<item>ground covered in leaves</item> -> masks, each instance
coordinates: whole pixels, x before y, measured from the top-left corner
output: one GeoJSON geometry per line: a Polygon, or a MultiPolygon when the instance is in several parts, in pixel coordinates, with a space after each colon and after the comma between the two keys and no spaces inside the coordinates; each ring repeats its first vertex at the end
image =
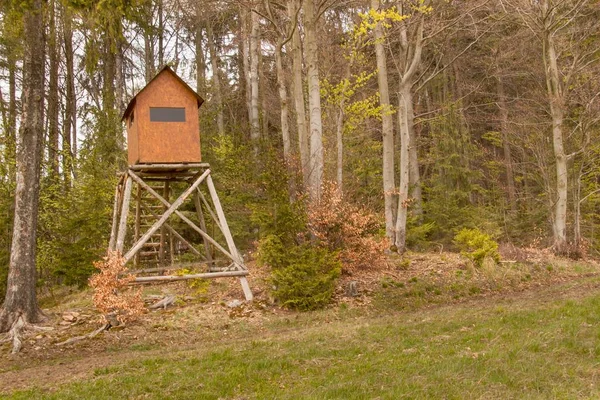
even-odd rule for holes
{"type": "MultiPolygon", "coordinates": [[[[282,398],[297,398],[303,392],[306,398],[355,398],[360,391],[385,398],[436,396],[429,380],[450,379],[453,364],[466,360],[488,360],[493,354],[512,351],[497,332],[505,332],[512,341],[519,335],[540,339],[528,351],[537,356],[523,361],[516,348],[512,362],[526,364],[540,357],[552,360],[555,355],[584,369],[586,360],[577,360],[578,355],[596,357],[598,328],[592,318],[574,311],[578,324],[567,340],[582,340],[582,348],[552,349],[562,338],[539,327],[538,320],[551,327],[557,309],[577,309],[575,302],[582,301],[592,310],[599,301],[600,266],[594,261],[573,261],[553,257],[547,252],[521,250],[504,255],[502,264],[488,263],[477,269],[460,255],[452,253],[419,253],[390,258],[387,266],[375,271],[355,271],[342,276],[333,304],[324,311],[301,313],[280,309],[269,296],[266,269],[251,265],[250,283],[257,299],[251,304],[242,303],[243,296],[236,279],[151,286],[144,289],[144,298],[149,305],[168,295],[176,295],[175,305],[145,313],[138,321],[111,329],[93,338],[66,345],[57,345],[72,337],[89,333],[100,326],[100,317],[93,308],[89,291],[57,292],[47,296],[42,303],[53,331],[29,335],[20,354],[11,357],[9,344],[0,347],[0,393],[17,398],[54,397],[58,398],[115,397],[108,388],[123,376],[129,376],[133,382],[116,382],[127,387],[127,398],[160,398],[166,387],[178,398],[235,398],[263,398],[280,394],[282,398]],[[388,383],[380,387],[374,383],[389,380],[382,365],[395,365],[394,357],[415,359],[414,371],[395,371],[417,375],[413,386],[388,383]],[[366,375],[348,392],[320,380],[318,369],[356,380],[355,374],[366,375]],[[193,367],[205,371],[195,384],[180,376],[193,367]],[[408,329],[401,341],[393,341],[385,336],[398,329],[408,329]],[[437,359],[449,358],[427,373],[425,358],[437,359]],[[156,375],[157,387],[139,377],[148,373],[156,375]],[[228,370],[236,382],[217,383],[228,370]],[[497,321],[498,317],[520,321],[504,326],[497,321]],[[481,347],[480,337],[497,344],[481,347]],[[281,352],[279,366],[270,352],[281,352]],[[240,370],[240,363],[258,371],[240,370]],[[467,339],[476,333],[479,339],[472,343],[467,339]],[[428,343],[419,345],[422,336],[430,338],[428,343]],[[301,376],[300,383],[291,379],[292,375],[301,376]],[[521,312],[527,312],[527,318],[514,316],[521,312]],[[348,349],[341,337],[348,337],[348,349]],[[340,366],[343,360],[350,370],[340,366]]],[[[462,397],[502,398],[520,387],[519,378],[502,369],[498,382],[488,382],[490,376],[483,366],[466,365],[471,376],[463,385],[473,393],[462,397]],[[489,385],[489,397],[473,383],[478,379],[489,385]]],[[[597,364],[584,372],[587,377],[576,380],[575,392],[564,391],[566,397],[586,397],[595,392],[597,364]]],[[[539,397],[560,396],[560,390],[535,392],[539,397]]],[[[556,374],[569,378],[576,370],[557,370],[556,374]]],[[[501,368],[490,362],[489,368],[501,368]]]]}

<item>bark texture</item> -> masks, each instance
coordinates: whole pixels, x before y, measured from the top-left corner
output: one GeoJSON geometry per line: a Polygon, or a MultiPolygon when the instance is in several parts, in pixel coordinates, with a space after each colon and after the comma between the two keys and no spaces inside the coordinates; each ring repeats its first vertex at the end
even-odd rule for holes
{"type": "MultiPolygon", "coordinates": [[[[382,134],[383,156],[383,182],[386,234],[391,244],[395,244],[394,211],[394,195],[395,191],[394,166],[394,136],[388,80],[387,61],[385,52],[383,28],[379,22],[374,29],[376,59],[378,72],[378,87],[380,95],[380,104],[382,107],[382,134]]],[[[380,4],[379,0],[371,0],[371,7],[376,10],[379,10],[380,4]]]]}
{"type": "Polygon", "coordinates": [[[312,201],[319,201],[321,196],[323,177],[324,163],[322,133],[322,115],[321,111],[317,37],[318,17],[317,11],[313,0],[307,0],[304,4],[306,36],[305,58],[307,65],[307,73],[309,104],[310,132],[309,185],[309,196],[312,201]]]}
{"type": "Polygon", "coordinates": [[[17,160],[14,227],[6,295],[2,310],[0,312],[0,332],[5,332],[11,329],[14,323],[22,318],[28,323],[38,322],[43,318],[37,302],[36,291],[36,237],[40,182],[40,172],[43,140],[44,84],[44,53],[45,43],[43,27],[42,0],[33,0],[30,8],[24,14],[24,81],[22,122],[17,145],[17,160]]]}

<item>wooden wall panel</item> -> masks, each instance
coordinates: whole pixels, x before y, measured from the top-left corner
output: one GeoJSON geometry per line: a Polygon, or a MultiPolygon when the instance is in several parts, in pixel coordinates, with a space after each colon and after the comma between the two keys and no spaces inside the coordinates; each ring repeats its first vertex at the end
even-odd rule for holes
{"type": "Polygon", "coordinates": [[[137,118],[135,106],[134,107],[133,115],[134,117],[134,124],[129,123],[130,116],[125,122],[127,129],[127,141],[128,157],[128,161],[129,165],[133,165],[138,163],[139,159],[138,139],[137,124],[136,118],[137,118]]]}
{"type": "MultiPolygon", "coordinates": [[[[137,128],[137,133],[139,156],[138,163],[170,163],[197,162],[201,161],[197,98],[186,88],[169,71],[164,71],[158,76],[137,96],[134,114],[134,124],[137,128]],[[185,107],[186,122],[150,122],[150,107],[185,107]]],[[[135,158],[130,154],[130,162],[135,158]]]]}

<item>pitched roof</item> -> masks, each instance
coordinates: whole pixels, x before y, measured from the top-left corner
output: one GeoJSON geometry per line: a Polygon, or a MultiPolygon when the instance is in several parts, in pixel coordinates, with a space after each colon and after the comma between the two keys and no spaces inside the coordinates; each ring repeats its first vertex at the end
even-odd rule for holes
{"type": "Polygon", "coordinates": [[[171,69],[169,65],[164,65],[148,83],[140,90],[137,93],[130,101],[123,115],[121,120],[125,120],[129,115],[132,111],[136,101],[137,96],[142,92],[161,74],[166,71],[171,74],[188,90],[196,97],[199,108],[205,100],[199,95],[184,81],[171,69]]]}

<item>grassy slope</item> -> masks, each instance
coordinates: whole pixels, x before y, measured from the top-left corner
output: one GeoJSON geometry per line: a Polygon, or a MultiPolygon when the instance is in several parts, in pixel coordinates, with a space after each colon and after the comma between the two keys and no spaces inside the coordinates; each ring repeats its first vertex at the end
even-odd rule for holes
{"type": "Polygon", "coordinates": [[[190,399],[250,398],[305,399],[491,398],[600,398],[600,295],[596,278],[592,278],[580,291],[571,289],[568,295],[559,294],[564,287],[540,294],[541,298],[518,296],[511,300],[483,299],[465,304],[405,313],[398,312],[375,316],[344,308],[303,315],[291,320],[284,318],[273,321],[261,331],[249,331],[239,324],[230,334],[232,342],[198,343],[188,349],[177,351],[166,349],[158,355],[147,356],[140,350],[138,358],[123,365],[97,369],[92,380],[65,385],[52,393],[37,389],[15,393],[9,398],[22,399],[40,398],[73,399],[115,398],[190,399]]]}

